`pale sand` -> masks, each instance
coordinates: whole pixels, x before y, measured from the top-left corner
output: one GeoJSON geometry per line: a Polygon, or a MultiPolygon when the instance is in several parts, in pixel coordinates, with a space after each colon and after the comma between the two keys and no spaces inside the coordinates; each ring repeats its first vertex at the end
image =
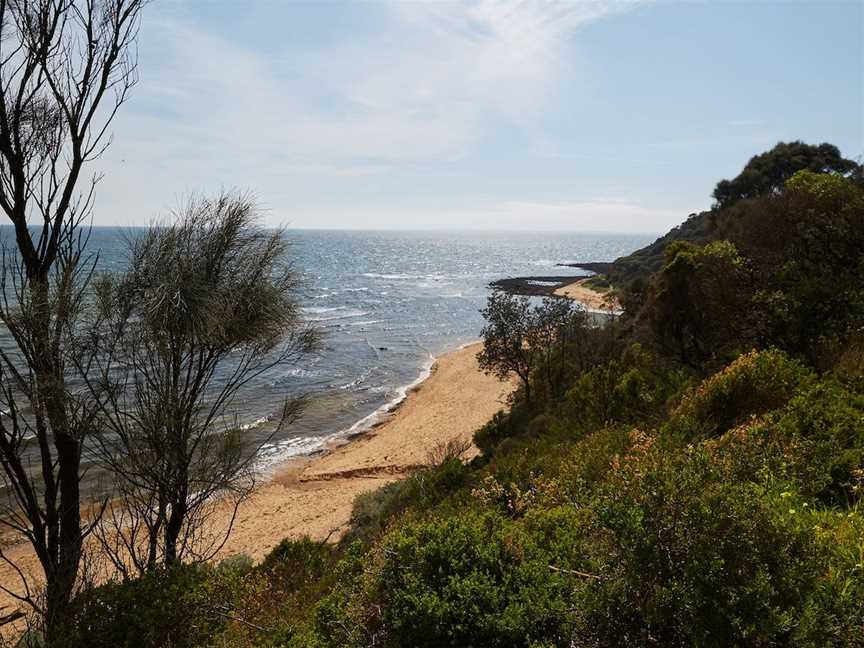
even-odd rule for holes
{"type": "Polygon", "coordinates": [[[470,440],[474,432],[507,404],[507,398],[514,386],[482,373],[477,364],[478,343],[447,354],[437,360],[429,377],[409,393],[402,405],[383,423],[359,437],[331,450],[324,455],[284,469],[271,481],[261,486],[241,510],[223,554],[228,555],[243,553],[258,561],[283,538],[305,535],[321,540],[332,532],[331,540],[339,537],[347,530],[354,497],[405,476],[428,461],[428,454],[439,444],[455,438],[470,440]]]}
{"type": "Polygon", "coordinates": [[[618,311],[622,309],[618,300],[611,291],[601,292],[584,284],[591,278],[584,278],[553,291],[555,295],[568,298],[578,302],[590,309],[609,311],[618,311]]]}
{"type": "MultiPolygon", "coordinates": [[[[243,553],[258,561],[284,538],[307,535],[315,539],[336,540],[347,530],[354,498],[402,477],[428,462],[428,455],[438,444],[457,438],[470,440],[474,432],[507,404],[507,398],[516,383],[503,383],[479,370],[476,358],[479,342],[444,355],[437,360],[429,378],[409,393],[402,405],[384,422],[363,435],[320,456],[287,464],[271,481],[261,484],[240,509],[231,535],[219,558],[243,553]]],[[[6,548],[6,554],[29,572],[38,574],[38,564],[27,544],[6,548]]],[[[18,580],[7,564],[0,566],[0,583],[8,587],[16,587],[18,580]]],[[[0,606],[17,607],[5,594],[0,594],[0,606]]],[[[228,518],[227,506],[223,521],[228,518]]]]}

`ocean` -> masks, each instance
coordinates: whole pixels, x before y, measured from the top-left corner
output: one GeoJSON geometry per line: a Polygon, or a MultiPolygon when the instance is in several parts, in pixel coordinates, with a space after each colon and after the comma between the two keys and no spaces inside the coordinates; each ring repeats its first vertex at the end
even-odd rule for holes
{"type": "MultiPolygon", "coordinates": [[[[478,338],[483,322],[480,312],[490,291],[487,284],[496,279],[524,275],[584,275],[584,271],[554,266],[558,263],[578,261],[609,261],[643,246],[655,238],[651,235],[588,234],[584,233],[334,231],[288,230],[292,263],[302,278],[300,300],[305,318],[324,333],[323,349],[292,366],[279,367],[246,385],[231,405],[229,414],[247,429],[252,441],[262,447],[256,466],[264,473],[290,457],[314,453],[331,440],[363,432],[400,401],[411,387],[428,375],[434,357],[478,338]],[[276,433],[273,417],[287,396],[305,395],[309,401],[302,419],[276,433]]],[[[90,250],[99,252],[99,269],[116,272],[125,266],[127,237],[137,235],[134,228],[94,228],[89,243],[90,250]]],[[[0,329],[0,345],[9,345],[8,334],[0,329]]],[[[11,235],[11,228],[0,228],[0,240],[11,235]]]]}

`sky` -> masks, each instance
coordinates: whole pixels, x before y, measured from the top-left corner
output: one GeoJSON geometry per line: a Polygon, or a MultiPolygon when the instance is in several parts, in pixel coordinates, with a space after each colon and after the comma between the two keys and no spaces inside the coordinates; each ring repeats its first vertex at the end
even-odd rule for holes
{"type": "Polygon", "coordinates": [[[189,197],[229,190],[253,194],[267,224],[302,228],[559,230],[660,233],[710,205],[714,183],[737,174],[749,158],[781,141],[832,142],[849,158],[864,155],[864,4],[857,2],[667,2],[578,1],[560,2],[290,2],[286,0],[156,0],[144,10],[138,47],[140,80],[112,126],[113,144],[95,169],[103,172],[93,222],[102,225],[143,225],[164,217],[189,197]]]}

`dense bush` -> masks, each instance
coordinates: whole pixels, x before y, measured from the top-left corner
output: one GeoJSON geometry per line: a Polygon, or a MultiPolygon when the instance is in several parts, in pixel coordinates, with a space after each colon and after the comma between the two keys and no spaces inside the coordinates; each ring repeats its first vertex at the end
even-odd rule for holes
{"type": "Polygon", "coordinates": [[[646,304],[640,318],[650,333],[651,340],[666,354],[693,368],[712,368],[723,364],[755,342],[750,306],[753,283],[752,270],[749,263],[729,241],[721,240],[701,246],[678,240],[667,248],[665,265],[653,276],[646,304]]]}
{"type": "Polygon", "coordinates": [[[406,479],[390,483],[377,490],[362,494],[356,498],[351,515],[351,530],[348,535],[348,541],[359,539],[369,540],[382,532],[390,521],[409,507],[421,509],[433,504],[438,504],[450,494],[463,486],[469,473],[467,466],[457,457],[449,457],[439,464],[417,472],[406,479]]]}
{"type": "Polygon", "coordinates": [[[830,502],[847,504],[861,497],[864,484],[864,396],[854,393],[831,381],[822,381],[793,399],[776,424],[776,434],[789,442],[789,465],[795,475],[801,492],[820,497],[830,502]]]}
{"type": "MultiPolygon", "coordinates": [[[[583,601],[577,630],[588,645],[607,646],[764,646],[788,644],[796,634],[798,620],[819,584],[820,564],[811,533],[791,520],[778,505],[781,500],[753,484],[737,484],[720,480],[703,452],[694,451],[669,456],[668,452],[649,448],[644,455],[621,465],[596,505],[602,550],[610,559],[610,576],[600,582],[583,601]]],[[[816,615],[824,614],[824,610],[811,610],[816,615]]]]}
{"type": "Polygon", "coordinates": [[[701,383],[693,392],[686,395],[673,413],[666,431],[674,437],[686,441],[699,440],[717,436],[753,417],[781,407],[790,400],[801,385],[812,378],[812,374],[800,363],[791,359],[780,351],[774,349],[760,352],[753,351],[740,356],[726,367],[701,383]]]}
{"type": "Polygon", "coordinates": [[[377,581],[383,607],[382,626],[389,645],[423,647],[507,647],[530,646],[539,641],[561,645],[565,631],[566,599],[569,588],[568,578],[550,571],[549,566],[555,559],[519,527],[496,515],[470,513],[447,519],[405,526],[389,536],[383,546],[384,559],[377,581]]]}
{"type": "Polygon", "coordinates": [[[562,403],[553,409],[550,415],[552,422],[550,426],[553,431],[567,428],[572,432],[595,429],[612,423],[652,421],[663,415],[667,403],[672,396],[677,394],[686,381],[686,374],[678,369],[668,367],[662,360],[635,345],[626,350],[618,357],[584,371],[575,378],[562,403]]]}
{"type": "MultiPolygon", "coordinates": [[[[214,613],[215,596],[211,598],[214,575],[213,568],[181,565],[170,569],[156,569],[133,580],[112,582],[85,592],[75,600],[73,619],[64,630],[63,638],[50,648],[68,648],[88,646],[94,648],[185,648],[201,645],[224,624],[224,618],[214,613]]],[[[238,595],[233,586],[225,583],[231,597],[238,595]]]]}

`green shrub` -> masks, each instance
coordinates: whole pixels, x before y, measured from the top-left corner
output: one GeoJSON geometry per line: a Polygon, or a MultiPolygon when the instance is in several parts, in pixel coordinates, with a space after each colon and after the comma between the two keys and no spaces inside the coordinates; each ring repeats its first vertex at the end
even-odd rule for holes
{"type": "Polygon", "coordinates": [[[208,586],[213,576],[212,567],[180,565],[169,570],[161,569],[147,573],[136,579],[109,583],[85,592],[74,601],[74,618],[64,630],[63,638],[51,648],[150,648],[183,648],[201,645],[224,624],[224,619],[213,613],[208,586]]]}
{"type": "Polygon", "coordinates": [[[779,513],[774,497],[755,484],[735,484],[718,480],[708,456],[699,450],[675,454],[652,448],[639,457],[623,464],[593,507],[598,516],[596,548],[609,563],[608,576],[584,592],[578,603],[577,636],[588,646],[767,646],[788,644],[810,593],[815,588],[820,573],[809,533],[779,513]]]}
{"type": "Polygon", "coordinates": [[[374,491],[359,495],[354,502],[351,518],[351,530],[345,539],[349,542],[359,539],[369,541],[384,531],[389,523],[408,508],[421,510],[437,504],[464,485],[471,470],[458,458],[452,457],[439,464],[417,472],[405,479],[390,483],[374,491]]]}
{"type": "Polygon", "coordinates": [[[687,380],[685,374],[679,370],[667,368],[661,360],[643,351],[635,344],[619,358],[594,367],[579,376],[567,392],[563,403],[552,411],[550,428],[556,433],[562,436],[568,428],[571,436],[576,437],[600,427],[614,423],[632,423],[657,420],[665,411],[666,405],[672,396],[678,393],[687,380]]]}
{"type": "Polygon", "coordinates": [[[667,431],[675,438],[685,441],[699,440],[718,436],[753,417],[781,407],[795,394],[796,390],[812,378],[812,374],[800,363],[791,359],[778,349],[762,351],[752,351],[742,355],[723,369],[707,379],[693,392],[687,395],[673,413],[667,431]]]}
{"type": "Polygon", "coordinates": [[[375,632],[381,608],[369,605],[366,590],[367,573],[374,567],[374,555],[368,551],[362,542],[357,541],[347,546],[345,553],[333,569],[331,588],[314,607],[312,623],[306,632],[300,632],[289,648],[349,648],[371,645],[370,632],[375,632]]]}
{"type": "Polygon", "coordinates": [[[789,463],[797,478],[801,492],[819,497],[830,502],[846,504],[860,497],[864,478],[864,396],[857,394],[832,381],[822,381],[803,391],[791,401],[776,425],[776,434],[790,442],[789,463]]]}
{"type": "Polygon", "coordinates": [[[389,646],[435,647],[456,646],[462,647],[529,646],[541,639],[556,646],[563,632],[570,578],[549,570],[552,558],[515,524],[497,515],[467,513],[446,519],[406,525],[388,537],[382,549],[384,558],[376,583],[382,607],[382,628],[389,646]]]}
{"type": "Polygon", "coordinates": [[[607,477],[608,473],[615,468],[621,458],[627,455],[635,445],[645,442],[645,435],[637,430],[621,426],[600,429],[580,440],[562,460],[562,465],[559,472],[559,479],[564,489],[574,497],[584,492],[590,492],[607,477]]]}
{"type": "Polygon", "coordinates": [[[268,573],[271,583],[277,583],[281,592],[286,593],[294,592],[322,577],[326,572],[333,559],[333,550],[328,544],[314,541],[305,537],[298,540],[286,539],[279,543],[263,560],[260,569],[268,573]]]}
{"type": "Polygon", "coordinates": [[[474,443],[487,458],[492,455],[496,447],[505,439],[515,436],[522,431],[530,413],[523,403],[515,403],[510,412],[500,411],[493,415],[492,419],[474,433],[474,443]]]}
{"type": "Polygon", "coordinates": [[[841,646],[849,648],[864,648],[864,518],[863,511],[857,508],[852,511],[808,508],[801,506],[795,513],[800,526],[813,531],[822,560],[819,571],[821,578],[811,594],[796,630],[794,644],[801,647],[841,646]]]}

